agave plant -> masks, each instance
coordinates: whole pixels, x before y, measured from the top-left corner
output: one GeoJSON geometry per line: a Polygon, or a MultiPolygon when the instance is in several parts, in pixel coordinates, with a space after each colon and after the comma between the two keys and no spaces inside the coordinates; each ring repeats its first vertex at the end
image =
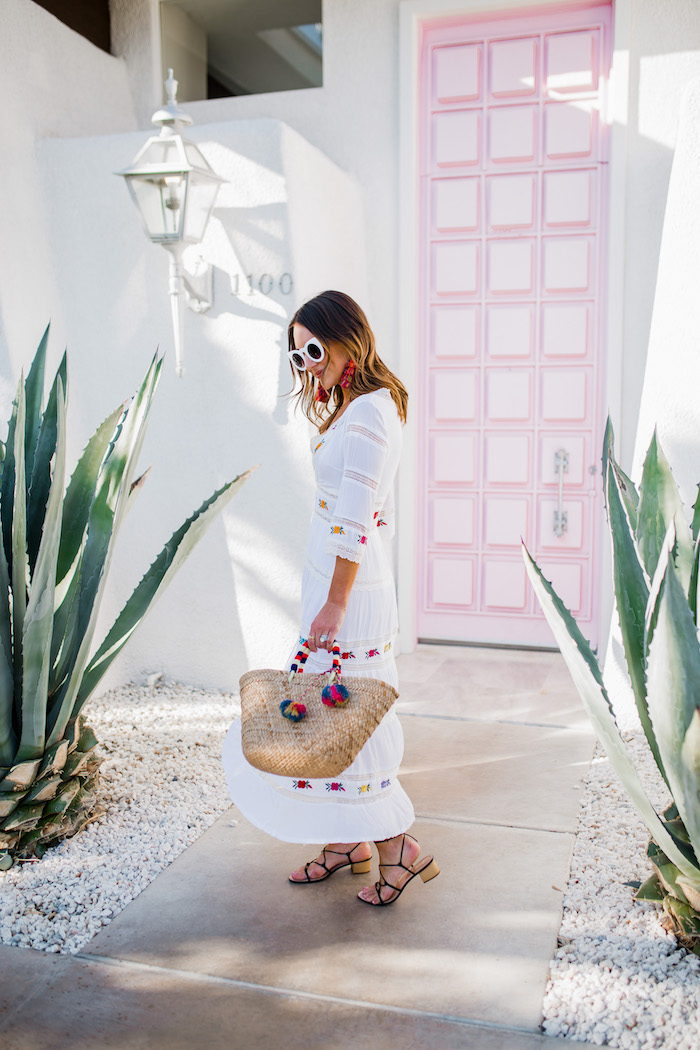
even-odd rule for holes
{"type": "Polygon", "coordinates": [[[26,378],[21,376],[4,446],[0,445],[2,475],[0,479],[0,870],[8,869],[17,857],[41,856],[49,846],[80,829],[90,818],[96,802],[99,761],[94,733],[82,720],[81,711],[108,668],[211,523],[251,472],[238,476],[207,499],[173,535],[147,571],[100,645],[94,646],[96,623],[118,530],[145,476],[134,477],[163,360],[154,358],[141,385],[131,401],[119,406],[95,431],[65,487],[67,362],[64,354],[44,408],[43,397],[48,327],[26,378]]]}
{"type": "Polygon", "coordinates": [[[698,638],[700,543],[700,487],[690,526],[670,469],[655,432],[645,459],[639,492],[614,459],[612,428],[608,420],[603,447],[603,475],[608,521],[612,541],[614,589],[626,664],[640,722],[659,771],[673,799],[673,804],[660,815],[649,800],[620,732],[596,657],[572,616],[525,548],[524,555],[529,577],[602,746],[651,835],[648,853],[655,873],[638,889],[637,898],[660,901],[665,912],[664,925],[675,933],[682,944],[700,954],[700,645],[698,638]]]}

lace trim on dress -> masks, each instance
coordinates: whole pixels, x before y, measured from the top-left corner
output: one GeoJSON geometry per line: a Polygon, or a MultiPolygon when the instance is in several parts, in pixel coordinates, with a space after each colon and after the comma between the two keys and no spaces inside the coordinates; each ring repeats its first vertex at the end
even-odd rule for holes
{"type": "Polygon", "coordinates": [[[345,469],[344,476],[374,490],[378,489],[378,480],[350,469],[345,469]]]}
{"type": "Polygon", "coordinates": [[[357,423],[349,423],[347,428],[348,432],[353,432],[361,435],[374,442],[382,447],[387,447],[388,445],[387,441],[368,428],[357,423]]]}
{"type": "MultiPolygon", "coordinates": [[[[351,547],[342,542],[336,541],[331,539],[327,545],[325,553],[351,561],[361,563],[362,559],[362,551],[360,546],[351,547]]],[[[363,538],[366,543],[366,537],[363,538]]]]}

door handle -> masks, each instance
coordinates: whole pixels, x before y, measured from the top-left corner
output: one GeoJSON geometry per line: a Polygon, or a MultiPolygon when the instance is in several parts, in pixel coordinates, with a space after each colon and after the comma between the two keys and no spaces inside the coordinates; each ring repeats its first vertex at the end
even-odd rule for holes
{"type": "Polygon", "coordinates": [[[569,454],[566,449],[560,448],[555,452],[554,459],[554,467],[555,475],[558,479],[558,504],[553,517],[553,530],[556,536],[560,537],[567,531],[568,525],[568,514],[563,508],[563,492],[564,472],[568,473],[569,465],[569,454]]]}

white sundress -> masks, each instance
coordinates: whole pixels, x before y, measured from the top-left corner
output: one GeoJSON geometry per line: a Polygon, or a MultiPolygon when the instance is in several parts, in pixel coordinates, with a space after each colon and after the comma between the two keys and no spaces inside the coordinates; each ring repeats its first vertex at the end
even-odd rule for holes
{"type": "MultiPolygon", "coordinates": [[[[301,636],[289,657],[288,667],[317,614],[326,602],[337,556],[360,563],[337,641],[341,650],[341,670],[343,675],[379,678],[399,688],[394,649],[398,623],[394,583],[385,540],[393,535],[393,485],[401,450],[402,428],[390,391],[383,389],[356,397],[335,424],[312,441],[316,482],[315,501],[303,571],[301,636]]],[[[235,720],[224,742],[222,758],[231,799],[251,823],[282,841],[319,844],[387,839],[408,830],[414,820],[413,805],[396,778],[404,747],[402,727],[392,707],[350,766],[335,778],[305,780],[264,773],[251,766],[242,755],[240,720],[235,720]]],[[[310,654],[303,673],[312,674],[331,668],[331,656],[324,650],[310,654]]]]}

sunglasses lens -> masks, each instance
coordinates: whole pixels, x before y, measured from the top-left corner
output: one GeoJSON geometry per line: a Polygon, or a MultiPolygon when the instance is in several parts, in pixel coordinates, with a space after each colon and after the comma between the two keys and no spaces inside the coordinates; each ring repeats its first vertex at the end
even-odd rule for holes
{"type": "Polygon", "coordinates": [[[302,370],[305,368],[305,363],[303,355],[299,353],[295,353],[290,356],[294,365],[297,369],[302,370]]]}
{"type": "Polygon", "coordinates": [[[307,349],[307,353],[310,359],[317,362],[321,360],[325,352],[321,345],[314,343],[310,343],[307,349]]]}

